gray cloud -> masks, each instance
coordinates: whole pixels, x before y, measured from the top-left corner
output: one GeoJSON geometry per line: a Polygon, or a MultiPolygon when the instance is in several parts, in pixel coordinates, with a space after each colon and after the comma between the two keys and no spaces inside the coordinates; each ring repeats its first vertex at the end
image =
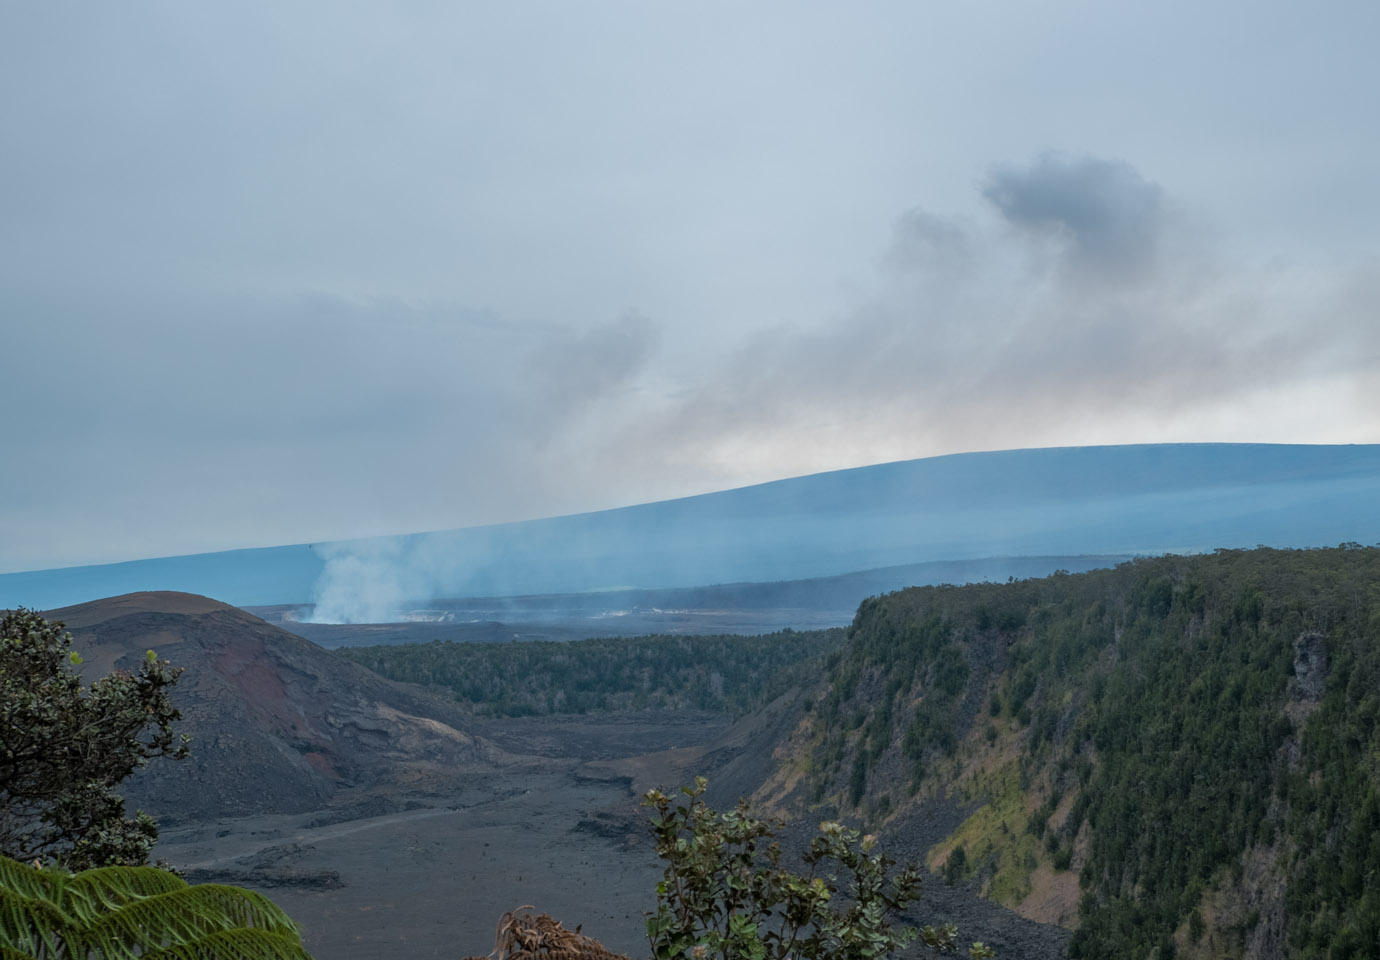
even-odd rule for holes
{"type": "Polygon", "coordinates": [[[534,6],[191,4],[141,0],[121,5],[0,4],[0,443],[19,467],[0,472],[0,570],[447,527],[613,506],[822,469],[971,448],[1164,439],[1380,440],[1376,331],[1380,140],[1370,125],[1380,10],[1323,11],[1275,3],[1253,18],[1205,13],[1181,0],[1133,11],[1074,4],[1002,12],[1010,28],[994,35],[982,10],[938,13],[925,4],[652,6],[537,0],[534,6]],[[1095,152],[1040,155],[1052,143],[1095,152]]]}
{"type": "MultiPolygon", "coordinates": [[[[601,399],[625,390],[647,367],[659,347],[660,329],[652,320],[636,313],[627,313],[617,319],[582,330],[553,330],[532,353],[530,373],[532,389],[548,398],[557,410],[568,410],[570,405],[601,399]]],[[[543,416],[550,416],[550,409],[542,409],[543,416]]]]}
{"type": "MultiPolygon", "coordinates": [[[[51,467],[7,477],[4,520],[15,542],[40,538],[52,554],[94,560],[205,550],[208,525],[234,529],[217,547],[281,543],[285,517],[292,517],[292,539],[318,540],[439,528],[604,507],[823,469],[950,450],[1142,439],[1231,439],[1252,423],[1285,422],[1294,439],[1380,439],[1376,262],[1318,270],[1233,268],[1185,223],[1160,215],[1167,200],[1130,166],[1088,158],[1071,164],[1044,158],[1025,168],[1008,166],[996,218],[958,220],[917,209],[901,214],[882,250],[877,273],[837,315],[716,340],[717,349],[689,365],[661,321],[633,312],[590,323],[515,323],[453,301],[325,295],[209,297],[174,291],[158,297],[36,293],[9,299],[26,320],[8,338],[13,355],[48,359],[15,367],[0,383],[5,439],[51,467]],[[1290,408],[1314,410],[1330,399],[1339,434],[1320,436],[1290,408]]],[[[386,606],[416,586],[389,582],[376,604],[386,606]]],[[[384,557],[360,559],[362,571],[397,564],[384,557]]]]}
{"type": "Polygon", "coordinates": [[[650,426],[639,451],[658,448],[658,436],[679,438],[660,454],[673,463],[683,444],[725,464],[793,462],[798,473],[840,465],[850,451],[860,459],[904,458],[928,451],[1126,441],[1112,424],[1136,423],[1135,437],[1158,439],[1270,438],[1271,423],[1295,440],[1380,438],[1380,381],[1345,357],[1374,355],[1379,305],[1375,262],[1320,270],[1301,267],[1261,270],[1229,262],[1193,224],[1164,215],[1169,202],[1161,189],[1124,162],[1044,156],[1028,167],[1009,166],[985,189],[1000,219],[966,224],[917,210],[900,217],[871,291],[832,323],[765,333],[745,346],[666,422],[650,426]],[[1333,400],[1331,410],[1318,409],[1319,389],[1333,400]]]}
{"type": "Polygon", "coordinates": [[[1164,226],[1163,193],[1159,186],[1144,179],[1134,168],[1123,162],[1089,157],[1073,158],[1058,154],[1045,154],[1026,167],[1000,166],[990,175],[982,193],[1008,222],[1020,228],[1053,235],[1064,244],[1070,268],[1091,273],[1110,273],[1122,281],[1145,274],[1154,266],[1164,226]]]}
{"type": "Polygon", "coordinates": [[[892,243],[884,258],[884,263],[898,275],[904,276],[937,278],[952,283],[970,268],[972,253],[971,242],[965,230],[949,220],[926,211],[917,209],[905,213],[898,219],[893,232],[892,243]]]}

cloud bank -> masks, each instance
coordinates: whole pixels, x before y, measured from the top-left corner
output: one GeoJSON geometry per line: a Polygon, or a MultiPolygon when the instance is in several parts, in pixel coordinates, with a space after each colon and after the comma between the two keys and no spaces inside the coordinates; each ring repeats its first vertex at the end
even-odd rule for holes
{"type": "MultiPolygon", "coordinates": [[[[703,488],[745,478],[760,479],[955,450],[1145,440],[1280,439],[1297,440],[1380,440],[1380,285],[1374,262],[1330,270],[1252,270],[1223,261],[1200,226],[1178,211],[1168,193],[1124,161],[1046,153],[1028,163],[995,166],[980,189],[991,208],[987,219],[967,224],[915,209],[898,217],[868,293],[838,318],[803,329],[791,325],[731,343],[685,387],[674,392],[655,322],[634,315],[578,334],[562,334],[537,350],[511,388],[538,398],[530,408],[544,445],[528,466],[561,483],[592,490],[603,478],[687,476],[703,488]]],[[[438,556],[420,559],[404,548],[405,555],[334,557],[322,579],[325,616],[349,619],[380,590],[392,603],[406,580],[415,604],[445,586],[464,562],[438,556]]],[[[504,476],[520,477],[520,460],[504,468],[504,476]]]]}
{"type": "Polygon", "coordinates": [[[1374,260],[1323,268],[1254,267],[1232,262],[1213,246],[1209,231],[1178,210],[1167,192],[1121,160],[1047,154],[1027,163],[994,167],[980,189],[989,204],[989,216],[967,223],[918,209],[901,214],[869,290],[832,322],[769,331],[742,345],[691,394],[645,425],[642,441],[670,463],[689,451],[723,467],[791,463],[793,472],[952,450],[1145,440],[1249,439],[1363,441],[1380,437],[1380,331],[1374,260]]]}
{"type": "MultiPolygon", "coordinates": [[[[971,449],[1164,440],[1380,441],[1380,276],[1376,261],[1264,269],[1232,261],[1166,189],[1121,159],[1046,154],[990,168],[978,186],[986,212],[962,219],[920,209],[902,211],[876,247],[875,267],[833,315],[792,318],[741,332],[701,333],[631,308],[601,320],[516,319],[454,301],[308,294],[208,296],[174,287],[157,298],[36,289],[13,291],[10,353],[40,361],[13,365],[0,385],[7,444],[33,451],[37,467],[6,480],[4,565],[10,568],[453,527],[610,507],[846,466],[971,449]],[[206,529],[234,531],[208,545],[206,529]]],[[[373,574],[358,603],[388,606],[401,586],[373,574]]],[[[333,557],[333,583],[349,583],[352,565],[385,570],[386,558],[333,557]]]]}

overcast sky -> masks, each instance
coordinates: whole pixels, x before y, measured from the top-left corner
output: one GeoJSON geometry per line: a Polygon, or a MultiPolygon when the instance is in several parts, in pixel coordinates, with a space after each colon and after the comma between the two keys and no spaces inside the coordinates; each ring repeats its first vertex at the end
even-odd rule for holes
{"type": "Polygon", "coordinates": [[[624,505],[835,468],[969,450],[1150,441],[1380,442],[1380,3],[1278,2],[657,3],[39,2],[0,0],[0,571],[462,526],[624,505]]]}

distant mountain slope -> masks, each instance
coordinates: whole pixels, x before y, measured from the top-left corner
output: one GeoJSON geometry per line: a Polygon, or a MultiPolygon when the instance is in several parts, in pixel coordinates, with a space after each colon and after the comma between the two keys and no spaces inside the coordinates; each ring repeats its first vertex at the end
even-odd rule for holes
{"type": "Polygon", "coordinates": [[[93,598],[140,592],[175,591],[201,595],[221,596],[238,606],[257,603],[298,602],[310,596],[311,588],[324,570],[324,561],[311,545],[297,545],[238,550],[24,572],[0,574],[0,609],[21,606],[44,608],[72,605],[93,598]]]}
{"type": "Polygon", "coordinates": [[[1380,937],[1380,572],[1380,548],[1253,550],[1139,560],[1108,570],[1011,583],[912,589],[868,600],[795,729],[778,744],[781,767],[761,795],[787,807],[833,805],[876,824],[942,874],[1030,917],[1075,927],[1072,957],[1373,957],[1380,937]]]}
{"type": "Polygon", "coordinates": [[[318,600],[326,619],[366,620],[437,597],[567,593],[623,587],[687,587],[718,583],[806,579],[905,564],[1002,556],[1152,553],[1257,545],[1311,546],[1380,540],[1380,446],[1173,444],[1025,450],[963,454],[831,472],[694,497],[567,517],[389,538],[211,554],[103,566],[0,575],[0,605],[50,605],[121,590],[174,588],[213,594],[243,606],[318,600]]]}
{"type": "Polygon", "coordinates": [[[340,787],[387,782],[402,776],[423,781],[431,768],[444,770],[447,777],[460,768],[491,767],[499,751],[455,728],[460,716],[449,704],[385,680],[238,609],[202,596],[164,592],[126,595],[46,612],[45,617],[65,623],[91,675],[133,663],[150,648],[186,671],[172,693],[184,719],[179,730],[193,736],[189,760],[154,762],[125,791],[130,801],[167,820],[312,810],[325,805],[340,787]]]}

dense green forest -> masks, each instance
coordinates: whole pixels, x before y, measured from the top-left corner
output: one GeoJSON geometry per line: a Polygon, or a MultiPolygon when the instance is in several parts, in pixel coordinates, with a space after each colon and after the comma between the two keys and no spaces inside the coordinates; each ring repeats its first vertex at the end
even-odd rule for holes
{"type": "Polygon", "coordinates": [[[1007,583],[915,588],[864,601],[850,630],[744,637],[655,637],[570,643],[440,644],[355,649],[339,653],[391,678],[442,686],[476,711],[502,715],[686,707],[747,712],[795,684],[804,688],[804,799],[894,829],[917,803],[952,802],[966,820],[930,853],[930,867],[1028,914],[1057,877],[1069,878],[1073,957],[1380,957],[1380,549],[1345,545],[1336,549],[1223,551],[1201,556],[1140,559],[1111,569],[1007,583]]]}
{"type": "Polygon", "coordinates": [[[946,876],[1015,905],[1030,893],[1034,871],[1075,872],[1081,891],[1072,956],[1233,956],[1273,949],[1302,958],[1380,956],[1380,550],[1347,545],[1336,549],[1221,551],[1205,556],[1143,559],[1102,571],[1001,584],[918,588],[864,601],[813,708],[813,750],[807,758],[817,800],[829,799],[875,817],[927,797],[946,796],[975,811],[947,849],[946,876]]]}
{"type": "Polygon", "coordinates": [[[335,652],[388,678],[446,688],[461,703],[481,714],[500,716],[654,709],[702,709],[743,714],[817,674],[819,658],[844,646],[844,629],[800,632],[790,630],[759,636],[657,636],[585,640],[573,642],[477,643],[442,642],[342,649],[335,652]]]}

